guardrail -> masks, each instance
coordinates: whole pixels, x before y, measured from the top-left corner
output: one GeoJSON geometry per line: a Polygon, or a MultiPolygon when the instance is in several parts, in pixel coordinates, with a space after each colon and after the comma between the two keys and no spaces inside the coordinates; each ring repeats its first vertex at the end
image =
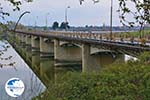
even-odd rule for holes
{"type": "Polygon", "coordinates": [[[101,36],[101,34],[94,34],[91,36],[90,36],[91,34],[86,34],[86,36],[82,35],[82,32],[81,34],[77,33],[77,34],[68,33],[52,32],[48,32],[36,31],[28,32],[20,31],[16,31],[14,32],[22,34],[31,35],[38,36],[48,38],[52,38],[61,40],[66,41],[81,43],[93,44],[94,45],[99,45],[112,48],[123,48],[136,50],[143,51],[143,50],[146,51],[150,51],[150,45],[143,45],[135,42],[125,41],[126,40],[122,41],[115,41],[106,39],[99,37],[96,36],[101,36]]]}

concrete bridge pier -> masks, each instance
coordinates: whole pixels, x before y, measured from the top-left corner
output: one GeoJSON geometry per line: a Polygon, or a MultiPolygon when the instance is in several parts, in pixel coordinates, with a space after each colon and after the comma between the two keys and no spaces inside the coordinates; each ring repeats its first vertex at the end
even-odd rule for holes
{"type": "Polygon", "coordinates": [[[56,39],[54,41],[54,52],[55,66],[68,66],[72,67],[69,65],[81,65],[82,58],[81,55],[81,48],[73,45],[68,46],[70,45],[60,45],[60,42],[62,42],[56,39]]]}
{"type": "Polygon", "coordinates": [[[26,35],[25,38],[26,48],[27,50],[31,50],[31,35],[26,35]]]}
{"type": "Polygon", "coordinates": [[[20,43],[21,47],[23,47],[24,48],[26,43],[25,38],[26,35],[24,34],[20,34],[20,43]]]}
{"type": "Polygon", "coordinates": [[[26,51],[26,61],[31,64],[33,63],[31,63],[32,61],[32,53],[31,40],[31,35],[26,35],[25,38],[26,46],[25,51],[26,49],[25,53],[26,51]]]}
{"type": "Polygon", "coordinates": [[[90,53],[96,50],[88,44],[82,44],[82,71],[84,72],[99,71],[101,71],[99,70],[103,67],[106,67],[111,64],[117,61],[118,62],[123,62],[124,60],[124,58],[123,54],[119,54],[112,51],[100,49],[99,50],[98,52],[92,53],[90,53]]]}
{"type": "Polygon", "coordinates": [[[94,66],[91,60],[92,60],[90,54],[91,51],[90,46],[89,44],[82,44],[82,71],[85,72],[90,71],[94,66]]]}
{"type": "Polygon", "coordinates": [[[26,41],[24,40],[22,34],[18,34],[19,41],[19,45],[20,45],[26,41]],[[23,39],[23,40],[22,41],[22,39],[23,39]]]}
{"type": "Polygon", "coordinates": [[[15,42],[20,45],[21,43],[21,34],[17,33],[13,33],[12,37],[14,40],[14,36],[15,36],[15,42]],[[15,34],[15,35],[14,35],[14,34],[15,34]]]}
{"type": "Polygon", "coordinates": [[[40,40],[38,36],[33,36],[32,34],[31,39],[32,52],[39,52],[40,50],[40,40]]]}
{"type": "Polygon", "coordinates": [[[46,38],[40,37],[40,57],[46,58],[49,57],[53,57],[54,55],[54,44],[52,40],[51,42],[51,40],[46,38]]]}

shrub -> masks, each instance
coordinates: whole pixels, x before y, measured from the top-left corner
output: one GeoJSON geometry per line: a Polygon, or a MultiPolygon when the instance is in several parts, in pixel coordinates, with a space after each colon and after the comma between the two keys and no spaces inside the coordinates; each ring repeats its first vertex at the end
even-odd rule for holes
{"type": "Polygon", "coordinates": [[[146,52],[139,57],[140,61],[130,61],[126,63],[122,64],[115,64],[109,67],[105,68],[103,68],[100,72],[96,73],[67,73],[64,77],[60,78],[58,82],[54,84],[53,83],[49,85],[48,89],[42,94],[38,97],[39,99],[44,100],[149,100],[150,98],[150,68],[149,64],[144,63],[148,56],[146,52]]]}

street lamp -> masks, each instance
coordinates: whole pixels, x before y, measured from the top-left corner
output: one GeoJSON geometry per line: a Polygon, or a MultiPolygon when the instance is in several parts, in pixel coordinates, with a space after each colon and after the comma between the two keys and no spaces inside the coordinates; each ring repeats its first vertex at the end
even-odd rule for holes
{"type": "Polygon", "coordinates": [[[26,11],[22,13],[18,19],[16,24],[14,28],[14,31],[16,31],[17,26],[19,22],[24,15],[31,12],[27,11],[26,11]]]}
{"type": "Polygon", "coordinates": [[[67,6],[65,10],[65,21],[67,24],[68,20],[67,22],[68,18],[67,20],[68,14],[68,10],[70,7],[71,6],[67,6]]]}
{"type": "MultiPolygon", "coordinates": [[[[19,17],[14,28],[14,33],[16,31],[17,27],[17,26],[19,23],[19,22],[24,15],[30,13],[29,11],[26,11],[22,13],[19,17]]],[[[13,44],[15,44],[15,42],[17,41],[13,40],[13,44]]],[[[13,37],[15,40],[15,33],[13,37]]]]}
{"type": "Polygon", "coordinates": [[[113,0],[111,0],[111,6],[110,11],[111,9],[110,14],[110,40],[112,40],[112,20],[113,8],[113,0]]]}
{"type": "Polygon", "coordinates": [[[46,26],[45,30],[47,30],[48,24],[48,17],[49,13],[47,13],[46,16],[46,21],[45,19],[46,23],[45,21],[46,26]]]}
{"type": "Polygon", "coordinates": [[[67,6],[65,10],[65,30],[67,30],[68,18],[67,20],[68,14],[68,10],[70,7],[71,6],[67,6]]]}
{"type": "Polygon", "coordinates": [[[38,16],[36,16],[35,23],[35,29],[36,31],[37,25],[36,18],[38,21],[38,16]]]}

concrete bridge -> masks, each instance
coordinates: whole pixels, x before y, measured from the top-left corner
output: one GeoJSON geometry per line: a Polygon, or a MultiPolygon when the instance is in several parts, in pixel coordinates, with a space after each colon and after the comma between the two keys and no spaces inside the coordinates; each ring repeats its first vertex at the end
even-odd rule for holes
{"type": "Polygon", "coordinates": [[[90,33],[92,34],[84,33],[64,32],[59,32],[53,31],[49,32],[37,31],[32,32],[32,31],[28,32],[24,31],[18,31],[20,30],[16,31],[15,30],[15,34],[10,34],[15,36],[12,37],[15,37],[18,41],[29,49],[32,49],[32,52],[40,52],[40,56],[43,57],[49,57],[54,56],[55,62],[56,60],[55,66],[66,66],[78,64],[82,64],[82,68],[83,72],[87,71],[98,70],[105,65],[113,63],[114,61],[118,59],[123,59],[120,61],[124,61],[124,54],[134,55],[135,56],[144,51],[150,51],[150,46],[148,45],[142,45],[135,42],[131,42],[128,40],[120,41],[116,39],[115,41],[109,40],[102,37],[106,37],[105,34],[98,34],[90,33]]]}

